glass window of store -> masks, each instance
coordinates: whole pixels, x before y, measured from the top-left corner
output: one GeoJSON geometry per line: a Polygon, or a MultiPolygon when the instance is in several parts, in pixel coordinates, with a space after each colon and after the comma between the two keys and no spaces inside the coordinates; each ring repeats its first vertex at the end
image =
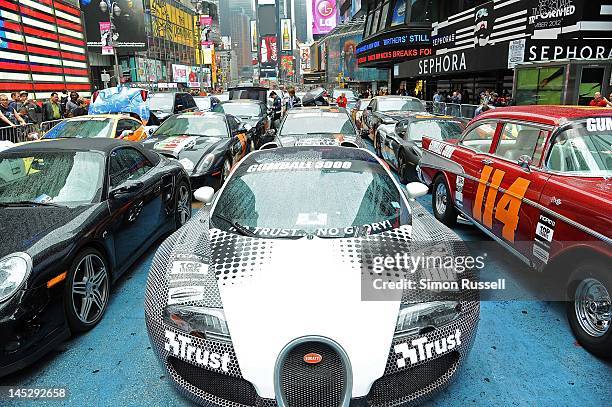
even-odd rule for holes
{"type": "Polygon", "coordinates": [[[565,74],[565,67],[561,66],[554,67],[528,68],[517,68],[517,78],[515,100],[518,105],[541,104],[539,105],[552,104],[557,105],[561,103],[564,86],[565,74]]]}

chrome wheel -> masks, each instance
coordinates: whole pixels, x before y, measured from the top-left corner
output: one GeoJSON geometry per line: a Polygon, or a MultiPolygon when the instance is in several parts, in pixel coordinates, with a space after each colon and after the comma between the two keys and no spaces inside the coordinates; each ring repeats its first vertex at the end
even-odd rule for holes
{"type": "Polygon", "coordinates": [[[610,294],[604,285],[596,279],[592,278],[587,278],[582,280],[576,289],[574,300],[574,307],[577,319],[580,326],[587,334],[593,337],[600,337],[606,334],[610,328],[612,313],[611,299],[610,294]]]}
{"type": "Polygon", "coordinates": [[[92,324],[98,321],[104,312],[108,302],[109,286],[109,280],[107,270],[103,260],[95,254],[89,254],[82,258],[77,266],[73,276],[72,287],[72,303],[75,314],[80,321],[85,324],[92,324]]]}
{"type": "Polygon", "coordinates": [[[445,215],[448,201],[448,194],[447,189],[444,183],[439,183],[436,189],[435,194],[436,211],[440,216],[445,215]]]}
{"type": "Polygon", "coordinates": [[[190,219],[191,215],[191,201],[190,192],[187,186],[183,184],[179,188],[177,192],[178,196],[176,209],[178,217],[179,223],[179,227],[183,225],[190,219]]]}

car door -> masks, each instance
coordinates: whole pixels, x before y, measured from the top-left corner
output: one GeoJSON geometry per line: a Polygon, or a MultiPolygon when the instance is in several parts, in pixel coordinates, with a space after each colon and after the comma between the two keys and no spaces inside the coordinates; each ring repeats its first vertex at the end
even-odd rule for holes
{"type": "Polygon", "coordinates": [[[478,190],[483,192],[477,195],[475,206],[482,208],[480,222],[497,237],[505,241],[526,258],[531,257],[533,242],[533,233],[539,220],[540,210],[528,202],[538,202],[549,175],[541,169],[540,164],[545,144],[551,129],[537,124],[518,122],[503,122],[490,158],[490,162],[483,166],[478,190]]]}
{"type": "MultiPolygon", "coordinates": [[[[364,112],[362,117],[362,121],[365,126],[365,130],[369,132],[372,126],[372,122],[371,122],[374,110],[376,109],[377,102],[376,99],[373,99],[368,106],[364,112]]],[[[370,133],[370,137],[371,139],[371,135],[370,133]]]]}
{"type": "Polygon", "coordinates": [[[160,226],[160,218],[163,214],[161,190],[161,182],[151,171],[154,166],[141,152],[131,147],[121,147],[112,151],[108,159],[109,189],[109,206],[113,220],[112,225],[116,260],[119,265],[133,257],[143,246],[149,242],[160,226]]]}
{"type": "Polygon", "coordinates": [[[393,132],[387,133],[384,138],[383,145],[383,156],[389,164],[397,169],[398,165],[398,156],[399,150],[403,143],[402,137],[397,134],[394,130],[393,132]]]}
{"type": "Polygon", "coordinates": [[[231,115],[226,115],[227,120],[231,139],[230,144],[230,151],[233,159],[233,163],[237,163],[239,161],[246,155],[248,142],[247,136],[247,132],[241,130],[240,121],[231,115]]]}
{"type": "MultiPolygon", "coordinates": [[[[475,123],[465,131],[459,144],[460,148],[452,149],[452,159],[463,167],[463,175],[449,176],[449,187],[454,195],[455,204],[468,216],[480,222],[482,215],[481,207],[473,204],[476,200],[481,201],[483,191],[480,186],[484,166],[492,164],[490,151],[498,131],[501,125],[495,120],[483,120],[475,123]]],[[[447,145],[438,141],[432,140],[429,149],[437,145],[447,145]]]]}

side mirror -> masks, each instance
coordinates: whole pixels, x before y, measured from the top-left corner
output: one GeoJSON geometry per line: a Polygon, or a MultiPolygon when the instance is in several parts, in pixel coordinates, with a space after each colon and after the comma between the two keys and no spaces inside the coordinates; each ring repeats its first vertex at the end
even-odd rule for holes
{"type": "Polygon", "coordinates": [[[429,189],[425,184],[418,182],[411,182],[406,185],[406,188],[409,200],[413,201],[417,198],[427,195],[429,189]]]}
{"type": "Polygon", "coordinates": [[[527,172],[531,172],[530,167],[532,163],[532,159],[530,156],[526,155],[521,155],[518,160],[518,163],[523,170],[527,172]]]}
{"type": "Polygon", "coordinates": [[[138,191],[143,188],[144,184],[139,181],[135,181],[137,182],[132,182],[126,183],[114,189],[109,192],[109,198],[116,198],[122,195],[132,193],[138,191]]]}
{"type": "Polygon", "coordinates": [[[212,202],[215,192],[215,190],[211,187],[206,186],[204,187],[198,188],[194,193],[194,197],[196,200],[205,204],[208,204],[212,202]]]}

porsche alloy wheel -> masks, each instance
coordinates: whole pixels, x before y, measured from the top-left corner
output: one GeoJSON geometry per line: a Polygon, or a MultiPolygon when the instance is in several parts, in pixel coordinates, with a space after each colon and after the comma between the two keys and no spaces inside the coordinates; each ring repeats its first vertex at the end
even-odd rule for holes
{"type": "Polygon", "coordinates": [[[575,311],[579,325],[585,332],[594,337],[600,337],[606,334],[610,328],[611,318],[611,299],[610,294],[604,285],[596,279],[592,278],[586,278],[580,282],[575,292],[574,303],[575,311]]]}
{"type": "Polygon", "coordinates": [[[67,313],[68,319],[70,326],[73,331],[85,331],[90,329],[100,321],[106,309],[108,304],[110,285],[108,269],[105,261],[100,253],[96,250],[92,249],[88,249],[81,254],[75,261],[68,277],[67,292],[68,296],[67,313]]]}
{"type": "Polygon", "coordinates": [[[187,184],[183,182],[179,184],[176,194],[176,205],[175,209],[176,219],[176,227],[177,229],[184,225],[191,217],[191,193],[187,184]]]}

